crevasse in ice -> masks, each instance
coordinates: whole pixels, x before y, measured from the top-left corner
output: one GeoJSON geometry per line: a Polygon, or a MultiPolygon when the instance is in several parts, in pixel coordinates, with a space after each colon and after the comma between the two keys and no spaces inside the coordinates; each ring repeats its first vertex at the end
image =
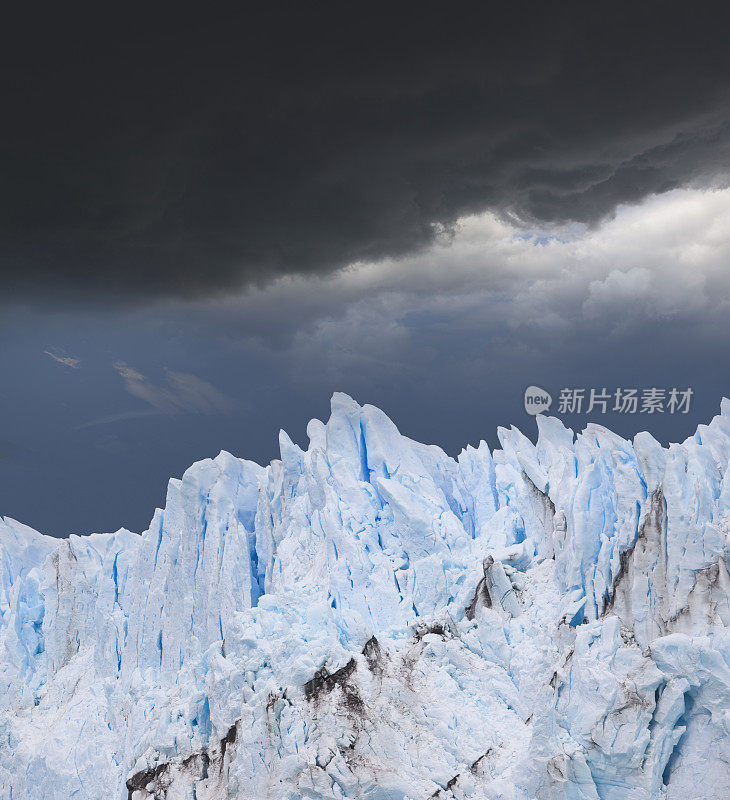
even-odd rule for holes
{"type": "Polygon", "coordinates": [[[730,405],[686,442],[663,448],[645,432],[628,441],[595,424],[576,437],[556,419],[539,417],[536,446],[516,429],[499,429],[501,450],[467,447],[457,459],[402,436],[383,412],[337,393],[329,422],[311,421],[306,452],[280,434],[281,459],[264,468],[226,453],[196,464],[169,485],[166,503],[141,537],[128,531],[52,540],[8,518],[0,522],[0,799],[5,800],[152,800],[365,798],[369,800],[575,800],[726,799],[730,778],[730,405]]]}

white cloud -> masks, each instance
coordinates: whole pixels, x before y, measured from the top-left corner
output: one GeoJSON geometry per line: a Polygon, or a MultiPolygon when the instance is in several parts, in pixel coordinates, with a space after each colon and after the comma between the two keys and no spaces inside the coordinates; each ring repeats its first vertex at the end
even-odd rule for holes
{"type": "MultiPolygon", "coordinates": [[[[397,376],[408,374],[409,365],[426,360],[436,351],[456,361],[467,348],[473,353],[509,348],[514,352],[545,344],[598,353],[604,340],[630,338],[650,326],[687,326],[715,338],[727,336],[730,286],[730,189],[682,189],[651,197],[637,205],[620,207],[614,217],[595,228],[577,225],[541,230],[526,230],[488,213],[463,218],[428,249],[410,257],[354,264],[330,276],[288,277],[238,295],[198,302],[184,307],[188,322],[198,317],[207,332],[213,316],[221,336],[266,354],[287,354],[291,368],[305,379],[311,363],[321,364],[323,352],[333,385],[339,385],[339,375],[361,363],[364,376],[376,370],[397,376]]],[[[172,325],[183,309],[179,304],[169,304],[172,325]]],[[[166,394],[156,401],[166,403],[166,394]]]]}
{"type": "Polygon", "coordinates": [[[53,351],[47,349],[42,352],[47,355],[58,363],[73,369],[80,369],[80,359],[69,356],[57,351],[53,351]]]}
{"type": "Polygon", "coordinates": [[[725,311],[730,288],[730,190],[679,190],[651,198],[641,205],[620,208],[614,218],[595,230],[581,228],[525,233],[487,214],[462,220],[454,236],[416,257],[355,267],[334,279],[335,288],[344,295],[351,286],[371,295],[397,294],[402,297],[401,310],[419,308],[435,314],[440,310],[451,315],[488,313],[492,321],[514,328],[528,324],[553,331],[590,321],[610,329],[618,321],[634,320],[637,325],[648,319],[687,319],[702,314],[717,315],[725,311]]]}

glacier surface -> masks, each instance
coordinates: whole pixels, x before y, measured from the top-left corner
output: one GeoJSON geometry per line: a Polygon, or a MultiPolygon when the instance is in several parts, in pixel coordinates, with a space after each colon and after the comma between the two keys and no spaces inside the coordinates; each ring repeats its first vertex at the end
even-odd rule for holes
{"type": "Polygon", "coordinates": [[[726,800],[730,791],[730,402],[724,401],[719,415],[683,443],[664,448],[645,432],[628,441],[593,423],[576,436],[556,419],[539,416],[537,445],[515,429],[499,429],[500,450],[467,447],[455,461],[440,449],[410,440],[379,410],[336,393],[329,422],[311,421],[306,452],[280,433],[281,458],[265,468],[223,452],[170,481],[166,501],[142,536],[126,531],[54,540],[8,518],[0,521],[0,800],[225,800],[365,799],[370,800],[726,800]]]}

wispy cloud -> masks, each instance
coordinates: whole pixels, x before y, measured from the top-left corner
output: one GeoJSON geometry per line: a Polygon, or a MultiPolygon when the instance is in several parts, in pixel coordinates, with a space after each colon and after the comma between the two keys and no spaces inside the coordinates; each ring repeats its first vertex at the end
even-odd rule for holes
{"type": "Polygon", "coordinates": [[[80,359],[68,355],[58,350],[53,350],[47,349],[42,352],[58,363],[73,369],[80,369],[80,359]]]}
{"type": "Polygon", "coordinates": [[[160,410],[151,408],[134,411],[128,411],[106,416],[86,422],[76,426],[76,430],[80,430],[132,419],[136,419],[158,415],[162,413],[160,410]]]}
{"type": "Polygon", "coordinates": [[[165,370],[165,385],[157,385],[144,375],[124,362],[118,360],[113,366],[122,378],[126,392],[144,401],[160,412],[167,414],[175,414],[184,412],[203,413],[229,413],[233,408],[235,402],[203,379],[191,374],[165,370]]]}

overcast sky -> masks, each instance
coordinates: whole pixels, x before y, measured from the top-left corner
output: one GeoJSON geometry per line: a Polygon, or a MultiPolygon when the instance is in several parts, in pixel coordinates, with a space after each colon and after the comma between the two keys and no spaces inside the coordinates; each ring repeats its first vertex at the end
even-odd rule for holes
{"type": "Polygon", "coordinates": [[[277,432],[283,427],[305,447],[307,420],[326,417],[333,390],[382,407],[408,436],[441,445],[454,456],[468,442],[497,444],[496,426],[515,424],[532,436],[536,423],[523,409],[524,388],[534,384],[550,392],[556,413],[562,388],[693,389],[689,413],[624,414],[594,411],[559,415],[575,429],[596,421],[628,436],[647,428],[665,443],[683,439],[714,414],[730,388],[727,374],[730,286],[730,58],[727,11],[650,2],[639,4],[483,4],[454,11],[440,5],[362,7],[267,4],[267,12],[187,17],[129,11],[72,19],[60,8],[53,17],[14,18],[3,27],[0,57],[4,120],[0,140],[0,511],[54,535],[146,527],[170,477],[222,449],[265,463],[277,456],[277,432]]]}

